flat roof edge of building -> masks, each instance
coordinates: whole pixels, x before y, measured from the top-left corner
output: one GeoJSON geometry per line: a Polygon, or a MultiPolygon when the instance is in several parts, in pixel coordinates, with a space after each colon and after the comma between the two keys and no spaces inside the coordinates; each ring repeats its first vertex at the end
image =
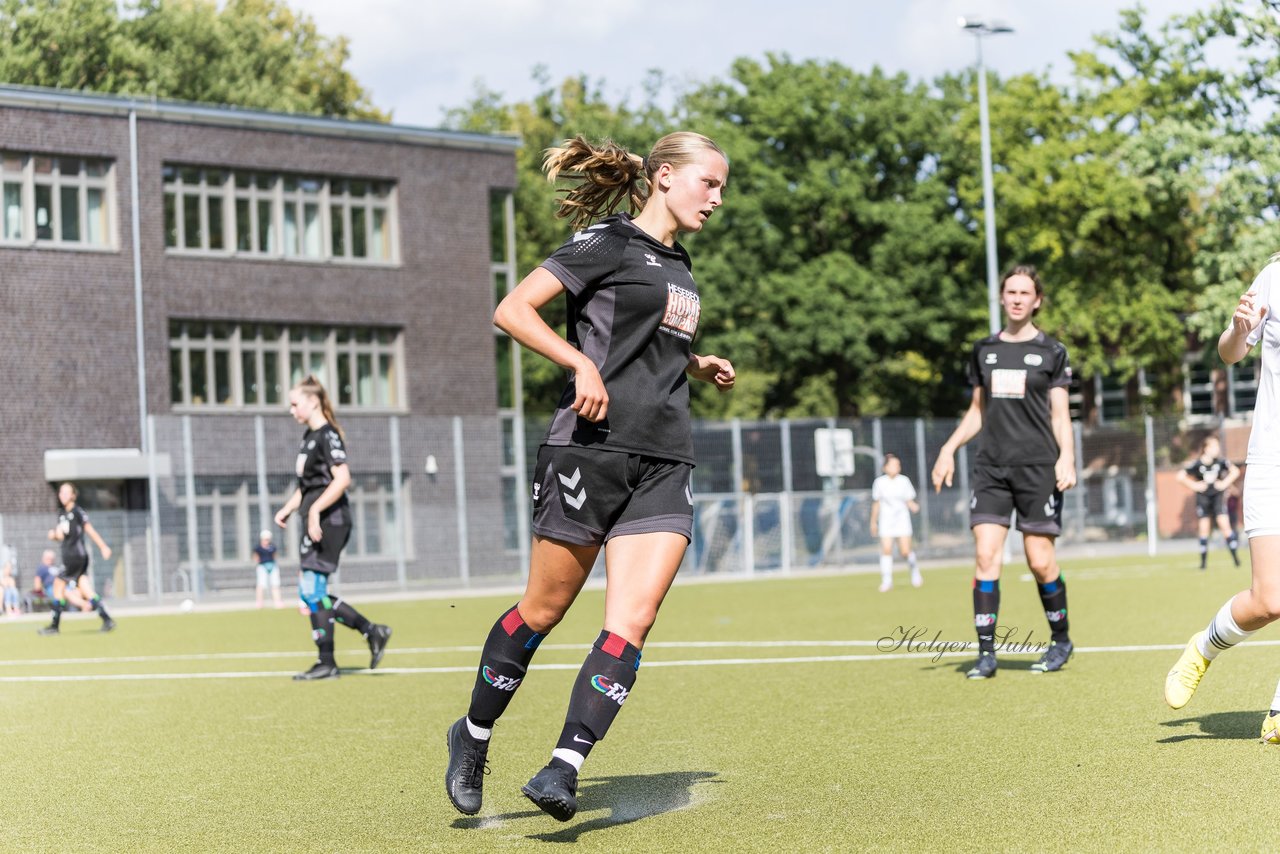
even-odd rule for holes
{"type": "Polygon", "coordinates": [[[172,473],[171,459],[168,453],[154,453],[150,461],[140,450],[131,448],[119,448],[111,449],[96,448],[92,449],[51,449],[44,452],[45,480],[51,482],[134,479],[146,479],[153,473],[158,477],[170,477],[172,473]]]}
{"type": "Polygon", "coordinates": [[[518,149],[523,142],[519,137],[456,131],[301,114],[281,113],[237,107],[194,103],[124,95],[117,95],[0,83],[0,106],[112,115],[125,115],[134,110],[140,116],[153,116],[192,123],[288,132],[300,132],[354,139],[456,148],[470,150],[506,152],[518,149]]]}

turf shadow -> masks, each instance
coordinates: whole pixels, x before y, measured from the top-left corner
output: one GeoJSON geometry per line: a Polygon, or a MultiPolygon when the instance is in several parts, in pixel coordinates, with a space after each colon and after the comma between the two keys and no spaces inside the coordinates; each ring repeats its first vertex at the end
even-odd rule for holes
{"type": "Polygon", "coordinates": [[[1191,740],[1217,739],[1238,740],[1258,740],[1260,730],[1260,723],[1265,714],[1254,711],[1213,712],[1205,715],[1163,722],[1164,727],[1180,727],[1189,724],[1199,724],[1200,731],[1175,735],[1157,740],[1157,743],[1168,744],[1191,740]]]}
{"type": "Polygon", "coordinates": [[[560,843],[575,843],[586,833],[631,823],[651,816],[682,809],[693,803],[693,787],[700,783],[725,781],[716,778],[716,771],[686,771],[585,779],[578,795],[579,814],[589,811],[608,809],[609,815],[599,816],[552,833],[531,834],[528,838],[560,843]]]}
{"type": "MultiPolygon", "coordinates": [[[[588,812],[608,809],[609,813],[547,833],[530,834],[528,838],[557,843],[576,843],[583,834],[631,823],[648,817],[689,807],[693,801],[693,787],[699,783],[724,781],[716,778],[716,771],[685,771],[653,774],[587,778],[583,780],[578,793],[578,815],[588,812]]],[[[542,810],[532,809],[487,817],[458,818],[451,824],[454,829],[483,828],[493,823],[519,819],[546,818],[542,810]]]]}

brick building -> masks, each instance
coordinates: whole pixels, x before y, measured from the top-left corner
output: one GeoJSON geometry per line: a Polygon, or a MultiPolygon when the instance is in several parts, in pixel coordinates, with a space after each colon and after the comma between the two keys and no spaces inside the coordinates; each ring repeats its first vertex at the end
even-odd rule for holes
{"type": "Polygon", "coordinates": [[[217,541],[233,542],[220,520],[239,520],[233,537],[250,543],[264,507],[285,491],[299,428],[286,415],[288,387],[309,372],[323,376],[349,432],[385,438],[389,420],[408,424],[398,479],[385,464],[364,467],[382,480],[354,488],[398,493],[429,456],[443,478],[449,476],[448,426],[422,420],[443,415],[467,419],[468,452],[490,454],[468,469],[470,499],[512,504],[510,479],[499,480],[501,432],[511,419],[498,397],[492,312],[494,290],[513,277],[510,192],[516,180],[515,139],[390,125],[0,85],[0,287],[4,307],[0,335],[11,362],[0,381],[6,453],[0,466],[0,515],[53,514],[52,481],[76,480],[90,505],[105,511],[146,512],[159,502],[179,520],[195,510],[200,549],[178,539],[137,546],[160,562],[230,563],[217,541]],[[264,446],[273,473],[269,497],[256,498],[264,446]],[[238,500],[182,504],[197,490],[201,496],[239,492],[238,500]]]}

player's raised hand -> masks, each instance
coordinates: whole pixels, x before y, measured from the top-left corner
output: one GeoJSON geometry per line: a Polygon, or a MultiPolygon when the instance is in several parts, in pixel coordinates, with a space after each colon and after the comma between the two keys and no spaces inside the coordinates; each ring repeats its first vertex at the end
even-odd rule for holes
{"type": "Polygon", "coordinates": [[[1247,335],[1257,328],[1265,316],[1267,311],[1266,305],[1256,305],[1256,294],[1247,292],[1241,296],[1232,318],[1232,325],[1235,332],[1240,335],[1247,335]]]}
{"type": "Polygon", "coordinates": [[[954,455],[944,451],[939,456],[932,470],[931,479],[936,492],[940,492],[943,486],[952,487],[955,468],[954,455]]]}

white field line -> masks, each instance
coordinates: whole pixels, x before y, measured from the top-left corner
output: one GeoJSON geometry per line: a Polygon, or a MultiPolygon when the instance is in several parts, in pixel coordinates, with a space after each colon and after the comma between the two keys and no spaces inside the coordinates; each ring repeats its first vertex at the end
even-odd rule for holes
{"type": "MultiPolygon", "coordinates": [[[[932,659],[972,656],[972,650],[958,651],[891,652],[855,655],[704,659],[645,662],[645,668],[730,666],[752,666],[776,664],[837,663],[932,659]]],[[[279,678],[293,674],[293,670],[191,673],[38,675],[0,677],[0,683],[22,683],[220,679],[279,678]]],[[[461,666],[382,668],[375,672],[367,669],[352,669],[344,671],[344,675],[426,675],[471,673],[475,671],[474,665],[461,666]]],[[[1086,647],[1075,648],[1077,653],[1120,653],[1182,650],[1186,644],[1149,644],[1137,645],[1086,647]]],[[[534,665],[531,670],[576,670],[581,667],[578,663],[534,665]]],[[[1280,645],[1280,640],[1248,641],[1238,645],[1262,647],[1280,645]]],[[[135,658],[95,659],[94,662],[169,660],[162,658],[135,658]]],[[[794,646],[828,645],[835,642],[817,642],[795,641],[789,643],[794,646]]],[[[845,645],[874,646],[877,641],[853,641],[845,645]]],[[[690,647],[694,644],[670,643],[677,647],[690,647]]],[[[1010,654],[1034,655],[1035,651],[1010,654]]],[[[283,655],[296,657],[298,652],[291,652],[283,655]]],[[[582,649],[577,646],[566,646],[567,649],[582,649]]],[[[767,642],[779,646],[785,642],[767,642]]],[[[453,650],[458,648],[424,648],[453,650]]],[[[724,644],[741,647],[746,644],[724,644]]]]}

